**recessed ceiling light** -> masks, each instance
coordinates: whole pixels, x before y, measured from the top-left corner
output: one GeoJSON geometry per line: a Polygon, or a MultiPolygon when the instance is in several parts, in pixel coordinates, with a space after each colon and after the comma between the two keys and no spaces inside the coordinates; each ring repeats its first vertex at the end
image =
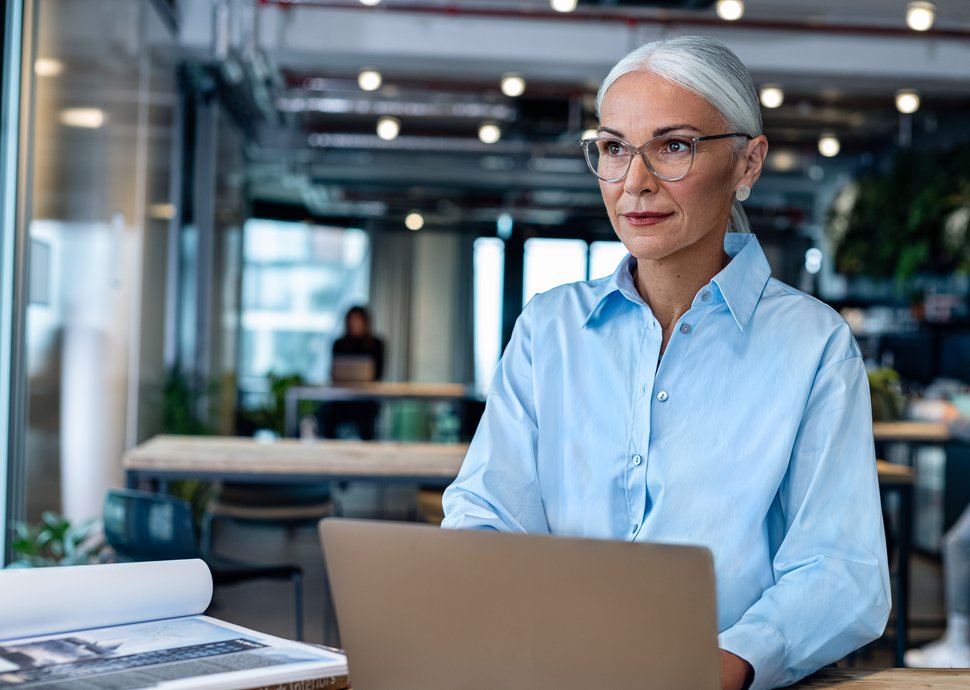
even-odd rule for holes
{"type": "Polygon", "coordinates": [[[716,14],[722,19],[728,21],[735,21],[741,18],[744,13],[744,3],[740,0],[718,0],[716,6],[716,14]]]}
{"type": "Polygon", "coordinates": [[[381,3],[383,1],[381,0],[359,0],[360,3],[366,6],[375,6],[381,3]]]}
{"type": "Polygon", "coordinates": [[[776,85],[765,85],[760,92],[760,101],[763,106],[767,108],[776,108],[782,105],[784,98],[784,92],[782,88],[776,85]]]}
{"type": "Polygon", "coordinates": [[[485,123],[480,126],[479,131],[479,139],[484,143],[489,144],[493,144],[499,141],[501,137],[501,131],[499,127],[492,123],[485,123]]]}
{"type": "Polygon", "coordinates": [[[576,9],[578,0],[550,0],[550,5],[554,11],[566,13],[574,11],[576,9]]]}
{"type": "Polygon", "coordinates": [[[503,76],[501,83],[501,90],[506,96],[513,97],[517,97],[523,94],[526,86],[525,81],[520,75],[510,73],[503,76]]]}
{"type": "Polygon", "coordinates": [[[104,123],[106,118],[103,110],[96,108],[69,108],[61,111],[59,118],[60,122],[67,126],[80,128],[95,129],[100,128],[104,123]]]}
{"type": "Polygon", "coordinates": [[[64,65],[60,60],[49,58],[38,58],[35,62],[34,66],[35,74],[40,77],[51,77],[60,75],[63,71],[64,65]]]}
{"type": "Polygon", "coordinates": [[[377,123],[376,133],[382,140],[389,141],[396,139],[400,132],[401,126],[400,120],[396,118],[388,116],[380,117],[377,123]]]}
{"type": "Polygon", "coordinates": [[[818,149],[820,154],[826,157],[833,157],[839,154],[841,147],[839,139],[833,134],[823,134],[818,141],[818,149]]]}
{"type": "Polygon", "coordinates": [[[361,89],[367,91],[373,91],[379,89],[382,83],[382,76],[380,72],[374,69],[366,68],[361,70],[358,76],[358,83],[361,89]]]}
{"type": "Polygon", "coordinates": [[[409,230],[414,231],[420,230],[424,227],[425,221],[423,215],[417,211],[413,211],[407,215],[405,219],[405,225],[409,230]]]}
{"type": "Polygon", "coordinates": [[[935,19],[935,5],[931,2],[916,1],[918,2],[911,2],[907,5],[906,18],[906,23],[909,28],[915,31],[928,31],[932,26],[935,19]]]}
{"type": "Polygon", "coordinates": [[[581,135],[581,140],[583,140],[597,137],[599,132],[595,129],[591,128],[583,131],[581,135]]]}
{"type": "Polygon", "coordinates": [[[914,113],[919,109],[921,102],[919,92],[913,89],[901,89],[896,92],[895,97],[895,104],[898,111],[904,114],[910,114],[914,113]]]}

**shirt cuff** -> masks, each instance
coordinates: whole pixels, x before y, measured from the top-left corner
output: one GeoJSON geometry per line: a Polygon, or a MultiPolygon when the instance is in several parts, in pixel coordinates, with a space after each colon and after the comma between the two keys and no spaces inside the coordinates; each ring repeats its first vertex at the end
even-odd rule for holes
{"type": "Polygon", "coordinates": [[[752,666],[755,674],[749,690],[767,690],[786,683],[786,641],[778,631],[752,623],[738,623],[719,634],[718,639],[719,647],[742,658],[752,666]]]}

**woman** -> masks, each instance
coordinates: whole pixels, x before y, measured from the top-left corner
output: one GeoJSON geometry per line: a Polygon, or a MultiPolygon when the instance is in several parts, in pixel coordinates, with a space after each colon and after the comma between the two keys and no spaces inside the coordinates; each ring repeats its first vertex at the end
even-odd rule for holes
{"type": "Polygon", "coordinates": [[[559,287],[534,298],[521,314],[493,381],[486,410],[459,475],[444,497],[445,526],[700,544],[711,549],[715,558],[723,688],[768,688],[789,684],[882,634],[891,602],[874,457],[868,387],[860,352],[844,321],[824,304],[771,278],[769,266],[740,206],[760,174],[767,150],[754,83],[736,56],[718,41],[702,37],[680,37],[644,45],[620,61],[603,82],[598,97],[598,137],[582,142],[614,228],[629,253],[611,278],[559,287]]]}

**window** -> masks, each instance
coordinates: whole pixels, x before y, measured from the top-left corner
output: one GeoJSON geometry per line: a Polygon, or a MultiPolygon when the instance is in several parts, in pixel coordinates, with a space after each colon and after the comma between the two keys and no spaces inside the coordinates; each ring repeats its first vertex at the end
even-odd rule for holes
{"type": "Polygon", "coordinates": [[[586,279],[587,273],[587,242],[580,240],[535,238],[525,241],[523,296],[523,304],[527,304],[534,295],[559,285],[586,279]]]}
{"type": "Polygon", "coordinates": [[[369,241],[363,230],[334,228],[251,218],[245,223],[243,241],[242,320],[239,368],[243,407],[251,407],[265,386],[264,377],[271,372],[278,375],[298,374],[310,382],[323,382],[329,375],[332,342],[343,333],[343,315],[350,306],[367,303],[369,292],[369,241]]]}
{"type": "Polygon", "coordinates": [[[473,313],[474,323],[474,355],[475,381],[483,390],[489,386],[500,355],[502,335],[502,303],[505,249],[503,239],[488,237],[483,237],[475,240],[473,247],[474,299],[473,313]]]}

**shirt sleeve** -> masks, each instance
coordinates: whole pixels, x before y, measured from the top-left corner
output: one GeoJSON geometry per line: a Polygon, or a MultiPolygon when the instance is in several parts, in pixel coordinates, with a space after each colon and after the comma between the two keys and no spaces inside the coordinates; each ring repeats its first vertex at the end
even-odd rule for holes
{"type": "Polygon", "coordinates": [[[857,353],[828,364],[818,372],[794,443],[792,458],[776,499],[781,511],[783,528],[772,563],[774,582],[736,624],[720,633],[718,645],[750,662],[754,669],[753,690],[783,686],[794,682],[880,636],[884,630],[891,605],[886,548],[874,454],[868,382],[862,360],[857,353]]]}
{"type": "Polygon", "coordinates": [[[534,399],[532,359],[533,300],[518,318],[509,343],[495,373],[482,418],[456,480],[446,490],[443,497],[444,518],[442,528],[489,528],[502,531],[549,533],[549,529],[540,494],[536,468],[538,430],[534,399]]]}

